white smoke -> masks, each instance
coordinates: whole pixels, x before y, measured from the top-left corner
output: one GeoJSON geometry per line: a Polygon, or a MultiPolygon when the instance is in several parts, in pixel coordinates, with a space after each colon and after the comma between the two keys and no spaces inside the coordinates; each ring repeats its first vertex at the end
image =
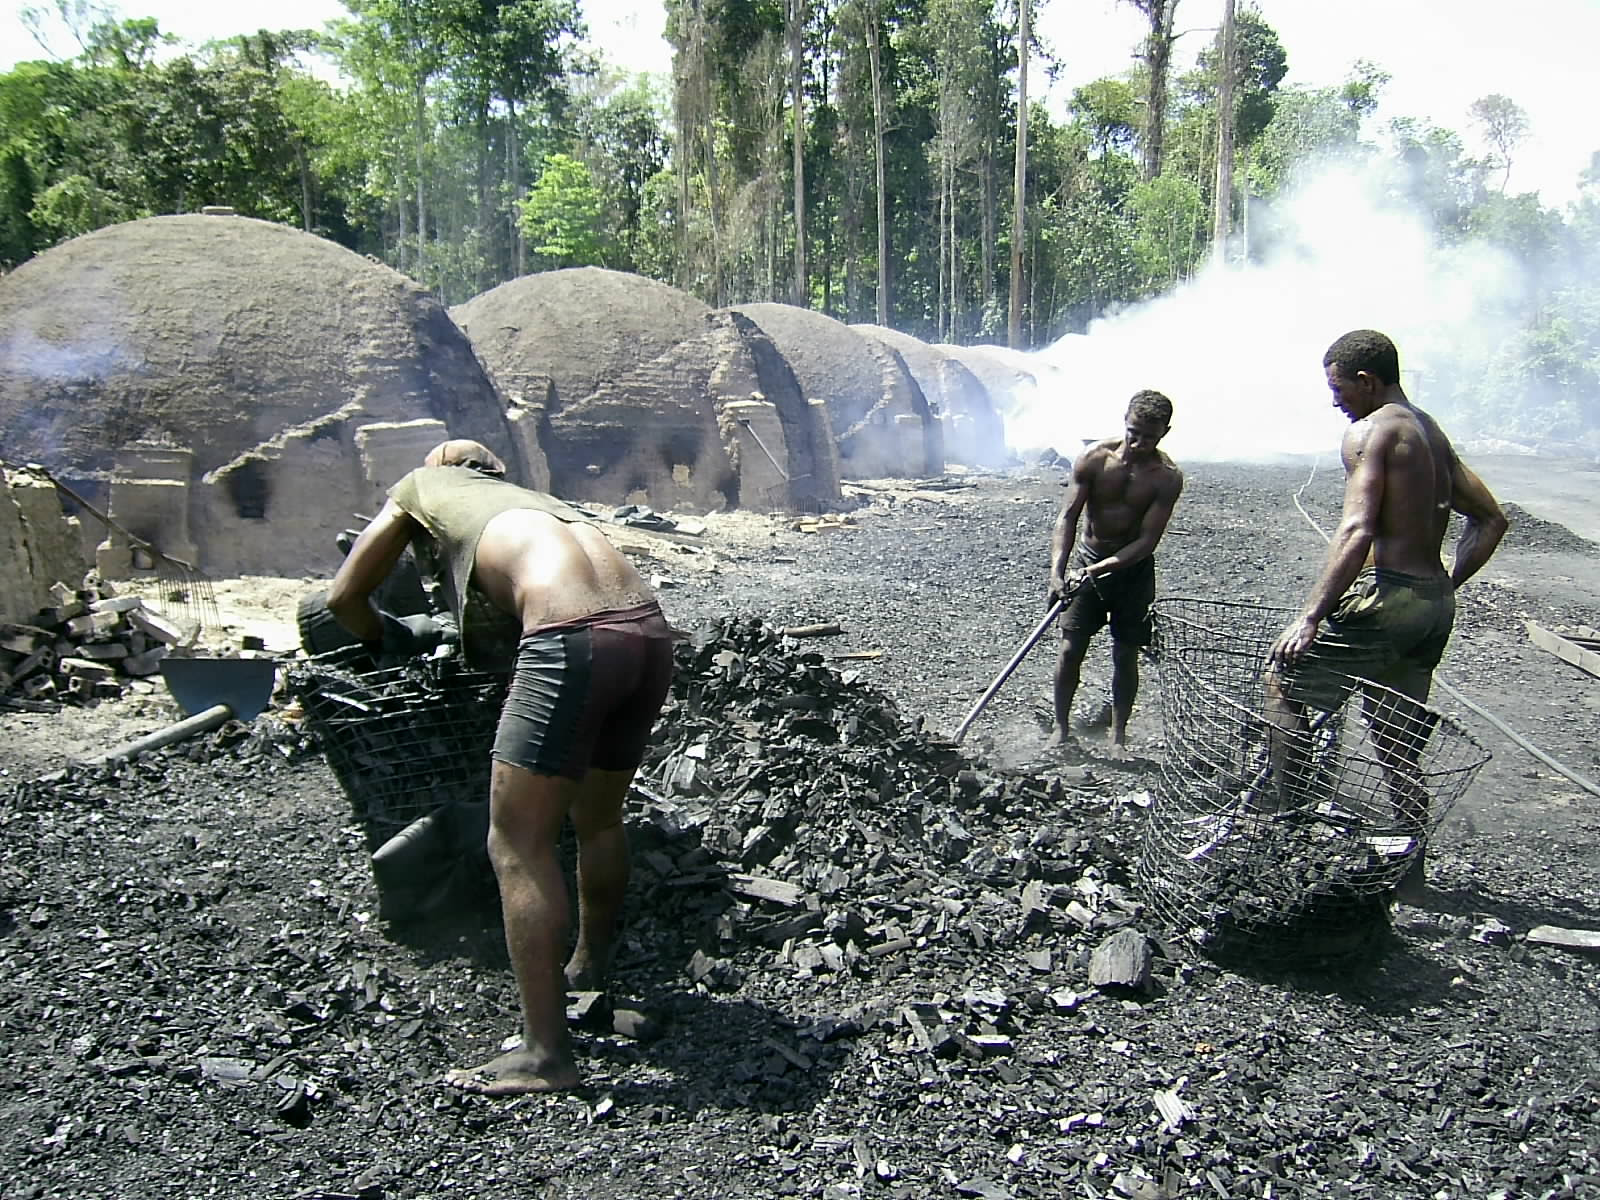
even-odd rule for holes
{"type": "Polygon", "coordinates": [[[1275,252],[1264,262],[1228,267],[1207,266],[1194,280],[1148,302],[1093,322],[1085,335],[1069,335],[1027,358],[1039,386],[1014,396],[1005,411],[1008,444],[1021,454],[1049,447],[1070,458],[1089,440],[1120,436],[1127,399],[1139,389],[1155,388],[1174,401],[1173,428],[1163,446],[1176,460],[1249,461],[1334,450],[1347,423],[1332,404],[1320,362],[1329,343],[1352,328],[1377,328],[1392,337],[1400,348],[1403,382],[1413,399],[1450,421],[1444,396],[1430,398],[1428,381],[1441,367],[1453,373],[1488,358],[1510,330],[1503,305],[1522,285],[1511,258],[1478,244],[1439,249],[1423,219],[1385,200],[1373,176],[1329,168],[1280,206],[1275,252]]]}

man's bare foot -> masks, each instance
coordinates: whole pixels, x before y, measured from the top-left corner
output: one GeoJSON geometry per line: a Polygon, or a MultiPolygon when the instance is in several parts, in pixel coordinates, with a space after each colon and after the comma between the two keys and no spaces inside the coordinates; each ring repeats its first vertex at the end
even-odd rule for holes
{"type": "Polygon", "coordinates": [[[492,1096],[506,1096],[564,1091],[576,1088],[581,1078],[574,1062],[554,1062],[519,1049],[501,1055],[478,1067],[452,1069],[443,1076],[445,1085],[463,1091],[492,1096]]]}
{"type": "Polygon", "coordinates": [[[567,992],[601,992],[605,990],[606,964],[596,963],[591,957],[575,952],[564,969],[567,992]]]}
{"type": "Polygon", "coordinates": [[[1059,724],[1055,724],[1052,728],[1045,743],[1045,749],[1077,748],[1078,744],[1076,737],[1059,724]]]}

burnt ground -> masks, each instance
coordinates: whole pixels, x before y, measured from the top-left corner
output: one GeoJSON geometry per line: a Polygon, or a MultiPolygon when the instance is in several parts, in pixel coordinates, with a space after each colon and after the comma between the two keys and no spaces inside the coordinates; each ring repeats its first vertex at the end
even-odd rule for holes
{"type": "MultiPolygon", "coordinates": [[[[1162,735],[1152,678],[1134,719],[1132,754],[1042,755],[1050,650],[1031,656],[974,727],[963,762],[936,736],[953,728],[1041,613],[1045,537],[1060,497],[1058,469],[1041,467],[946,490],[869,486],[853,523],[813,534],[762,522],[713,523],[708,557],[666,546],[654,564],[671,618],[696,630],[633,826],[639,852],[615,994],[661,1023],[657,1039],[580,1031],[583,1093],[503,1102],[455,1095],[437,1085],[445,1068],[483,1059],[515,1026],[515,995],[492,916],[394,926],[379,919],[363,842],[346,799],[301,725],[283,710],[116,770],[61,768],[67,757],[148,730],[171,714],[148,693],[85,711],[0,715],[0,1196],[607,1197],[656,1196],[1578,1197],[1600,1191],[1600,991],[1593,958],[1523,940],[1540,923],[1600,929],[1599,804],[1445,694],[1437,696],[1496,756],[1436,838],[1431,901],[1396,909],[1393,931],[1372,960],[1331,970],[1273,960],[1218,966],[1142,910],[1131,864],[1162,735]],[[1091,986],[1090,954],[1115,931],[1147,931],[1157,951],[1148,988],[1091,986]],[[731,613],[755,613],[778,627],[838,619],[843,637],[786,645],[745,623],[713,625],[731,613]]],[[[1466,593],[1444,672],[1456,689],[1578,772],[1600,778],[1600,684],[1530,645],[1522,623],[1599,625],[1600,551],[1565,527],[1522,511],[1508,544],[1466,593]]],[[[1322,544],[1293,502],[1330,527],[1338,506],[1336,468],[1196,466],[1161,557],[1162,592],[1292,604],[1319,565],[1322,544]]],[[[1104,692],[1110,654],[1095,648],[1080,697],[1090,709],[1104,692]]],[[[1593,495],[1593,469],[1551,466],[1557,492],[1593,495]]]]}

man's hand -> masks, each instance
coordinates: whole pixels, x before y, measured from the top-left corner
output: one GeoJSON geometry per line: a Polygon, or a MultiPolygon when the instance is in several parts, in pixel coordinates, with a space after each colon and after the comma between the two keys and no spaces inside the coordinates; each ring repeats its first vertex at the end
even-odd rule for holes
{"type": "Polygon", "coordinates": [[[444,641],[449,631],[443,623],[427,615],[422,614],[400,617],[380,611],[379,615],[383,631],[379,652],[384,655],[399,658],[408,658],[427,653],[444,641]]]}
{"type": "Polygon", "coordinates": [[[1048,595],[1048,604],[1053,605],[1069,598],[1081,588],[1088,579],[1087,572],[1080,568],[1075,568],[1066,572],[1065,576],[1056,573],[1052,573],[1048,595]]]}
{"type": "Polygon", "coordinates": [[[1320,621],[1307,617],[1301,617],[1287,628],[1275,641],[1269,653],[1269,662],[1278,665],[1290,665],[1297,661],[1310,648],[1317,634],[1320,621]]]}

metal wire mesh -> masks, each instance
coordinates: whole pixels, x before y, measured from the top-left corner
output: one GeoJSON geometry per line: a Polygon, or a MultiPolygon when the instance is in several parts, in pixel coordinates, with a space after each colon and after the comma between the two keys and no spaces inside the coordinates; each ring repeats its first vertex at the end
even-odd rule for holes
{"type": "Polygon", "coordinates": [[[376,669],[364,647],[349,647],[295,663],[286,671],[286,688],[301,701],[309,730],[317,737],[365,833],[369,849],[376,849],[417,819],[454,803],[479,803],[487,799],[491,767],[490,750],[509,676],[467,669],[457,657],[414,660],[398,668],[376,669]]]}
{"type": "Polygon", "coordinates": [[[1272,642],[1294,615],[1289,610],[1223,601],[1171,597],[1156,603],[1157,649],[1166,750],[1142,842],[1139,876],[1149,903],[1161,918],[1212,951],[1265,951],[1280,956],[1334,957],[1364,948],[1388,922],[1388,895],[1424,849],[1429,837],[1490,755],[1453,719],[1379,685],[1346,677],[1331,711],[1307,707],[1298,719],[1268,705],[1266,659],[1272,642]]]}
{"type": "Polygon", "coordinates": [[[142,571],[130,580],[118,582],[123,591],[139,595],[147,604],[178,625],[183,632],[183,642],[188,643],[222,628],[222,622],[212,583],[204,573],[187,562],[164,555],[150,548],[148,557],[152,564],[149,575],[142,571]]]}

